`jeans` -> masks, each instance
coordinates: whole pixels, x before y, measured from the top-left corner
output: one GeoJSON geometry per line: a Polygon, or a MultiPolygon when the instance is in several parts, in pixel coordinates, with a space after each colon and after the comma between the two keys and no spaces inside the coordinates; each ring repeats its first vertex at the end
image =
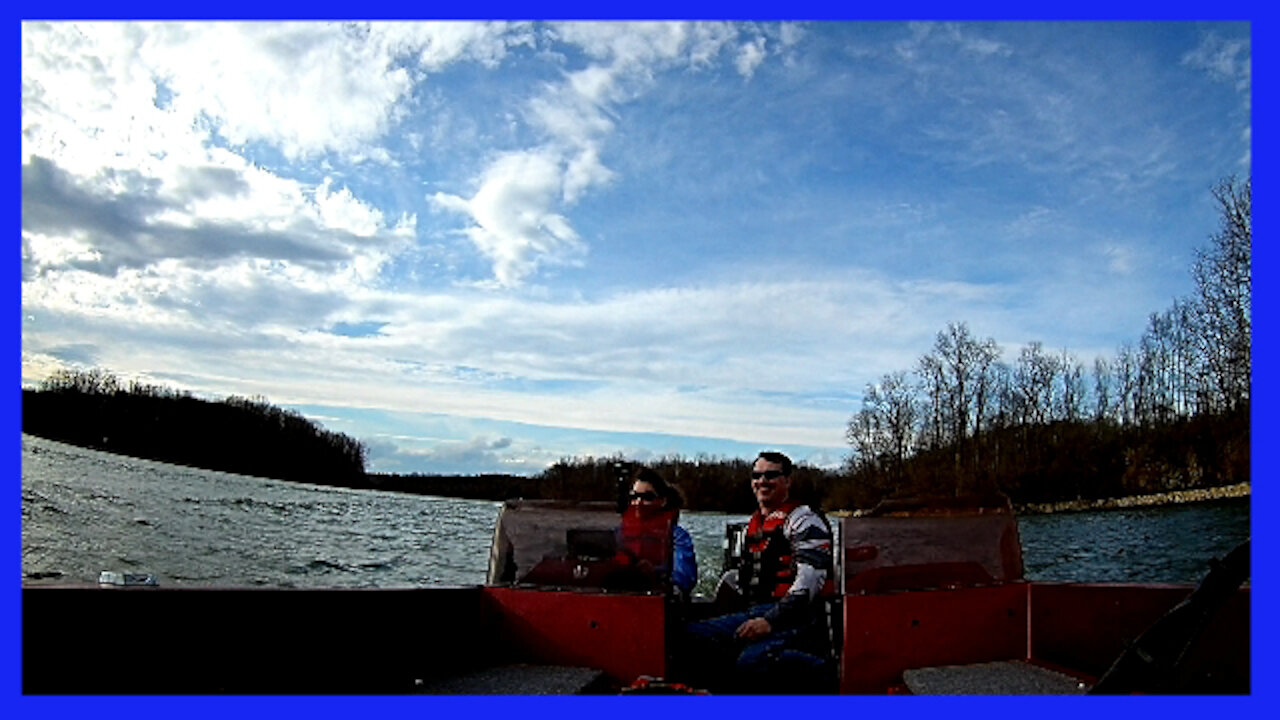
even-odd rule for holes
{"type": "Polygon", "coordinates": [[[821,648],[822,628],[815,622],[800,627],[772,632],[762,637],[746,640],[736,637],[736,630],[745,620],[763,616],[775,603],[751,605],[746,611],[728,614],[686,625],[681,651],[689,684],[717,692],[744,693],[828,692],[822,684],[829,670],[826,655],[821,648]]]}

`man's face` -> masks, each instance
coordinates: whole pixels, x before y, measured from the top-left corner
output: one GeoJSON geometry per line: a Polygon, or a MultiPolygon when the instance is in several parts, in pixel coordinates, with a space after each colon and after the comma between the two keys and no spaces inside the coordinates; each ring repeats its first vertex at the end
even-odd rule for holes
{"type": "Polygon", "coordinates": [[[758,458],[754,463],[751,479],[752,490],[759,504],[766,507],[776,507],[787,500],[791,478],[781,474],[782,468],[781,464],[768,461],[763,458],[758,458]]]}

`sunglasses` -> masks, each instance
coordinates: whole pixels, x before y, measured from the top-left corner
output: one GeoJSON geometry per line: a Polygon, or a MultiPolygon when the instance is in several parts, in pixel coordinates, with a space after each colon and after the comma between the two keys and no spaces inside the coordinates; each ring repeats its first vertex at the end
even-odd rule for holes
{"type": "Polygon", "coordinates": [[[629,499],[633,501],[638,499],[644,502],[652,502],[661,498],[656,492],[650,491],[645,491],[643,492],[631,492],[629,495],[629,499]]]}
{"type": "Polygon", "coordinates": [[[773,480],[784,475],[784,472],[779,470],[768,470],[766,471],[752,471],[750,474],[751,479],[755,480],[758,479],[762,479],[773,480]]]}

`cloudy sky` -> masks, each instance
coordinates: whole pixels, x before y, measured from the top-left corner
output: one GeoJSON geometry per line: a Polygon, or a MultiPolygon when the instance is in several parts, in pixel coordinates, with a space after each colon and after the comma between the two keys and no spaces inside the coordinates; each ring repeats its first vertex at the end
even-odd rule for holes
{"type": "Polygon", "coordinates": [[[837,465],[847,454],[843,431],[867,383],[913,366],[948,322],[966,322],[976,336],[995,338],[1009,361],[1031,340],[1089,362],[1139,338],[1150,315],[1193,291],[1189,264],[1218,222],[1208,188],[1228,175],[1250,174],[1250,26],[1242,23],[360,23],[205,23],[24,23],[21,62],[22,379],[30,385],[61,367],[95,367],[211,397],[259,395],[368,443],[373,472],[535,473],[561,457],[620,453],[639,460],[666,454],[752,457],[766,446],[818,465],[837,465]]]}

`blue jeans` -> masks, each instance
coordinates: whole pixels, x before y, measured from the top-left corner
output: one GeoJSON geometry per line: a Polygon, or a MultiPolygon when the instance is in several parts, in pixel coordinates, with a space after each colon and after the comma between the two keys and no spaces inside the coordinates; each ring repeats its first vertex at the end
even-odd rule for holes
{"type": "Polygon", "coordinates": [[[814,649],[815,634],[822,629],[813,624],[772,632],[762,637],[746,640],[736,637],[736,630],[746,620],[763,616],[775,603],[751,605],[746,611],[728,614],[686,625],[684,639],[687,668],[692,684],[719,692],[752,693],[815,692],[812,686],[815,678],[822,676],[827,662],[824,656],[814,649]]]}

